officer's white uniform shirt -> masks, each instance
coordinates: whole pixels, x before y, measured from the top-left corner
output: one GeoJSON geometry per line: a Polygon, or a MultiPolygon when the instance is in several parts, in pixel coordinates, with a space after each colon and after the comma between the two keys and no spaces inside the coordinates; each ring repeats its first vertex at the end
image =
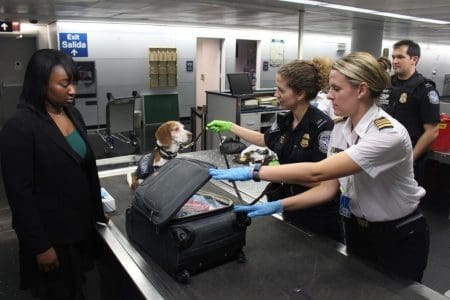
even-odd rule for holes
{"type": "Polygon", "coordinates": [[[425,195],[425,191],[414,179],[411,142],[407,130],[400,123],[374,104],[361,119],[353,130],[350,119],[335,124],[331,136],[328,156],[344,151],[363,170],[359,173],[339,179],[342,193],[350,198],[350,209],[353,215],[364,218],[369,221],[385,221],[398,219],[412,213],[418,205],[421,198],[425,195]],[[375,125],[374,121],[382,116],[392,123],[392,128],[379,128],[375,125]]]}

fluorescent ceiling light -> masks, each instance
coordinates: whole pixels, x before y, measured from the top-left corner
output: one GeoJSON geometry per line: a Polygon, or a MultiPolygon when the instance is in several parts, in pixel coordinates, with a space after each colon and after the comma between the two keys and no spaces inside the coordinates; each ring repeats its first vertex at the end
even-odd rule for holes
{"type": "Polygon", "coordinates": [[[450,24],[450,21],[445,21],[433,19],[423,18],[405,15],[372,10],[368,9],[354,7],[336,4],[333,4],[319,1],[301,0],[280,0],[280,1],[316,6],[330,8],[340,10],[355,12],[367,14],[387,17],[408,20],[420,22],[431,23],[435,24],[446,25],[450,24]]]}

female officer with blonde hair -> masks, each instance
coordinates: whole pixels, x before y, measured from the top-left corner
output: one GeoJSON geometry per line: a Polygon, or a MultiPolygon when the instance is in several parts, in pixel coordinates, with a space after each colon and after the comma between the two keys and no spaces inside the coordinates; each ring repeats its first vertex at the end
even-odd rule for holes
{"type": "Polygon", "coordinates": [[[345,217],[346,240],[348,252],[370,260],[385,270],[409,279],[420,281],[426,266],[429,244],[429,233],[426,221],[418,210],[419,199],[425,195],[425,191],[414,179],[412,153],[412,146],[406,128],[376,105],[376,99],[385,87],[388,81],[387,74],[370,54],[362,52],[354,52],[340,59],[333,65],[330,75],[330,89],[328,97],[332,102],[336,115],[349,117],[335,124],[331,137],[328,158],[316,163],[299,163],[270,167],[237,168],[226,170],[211,169],[210,174],[216,179],[241,180],[265,180],[274,182],[305,183],[322,182],[304,193],[277,201],[235,208],[237,211],[247,211],[250,217],[266,215],[313,206],[328,201],[341,189],[340,211],[345,217]]]}

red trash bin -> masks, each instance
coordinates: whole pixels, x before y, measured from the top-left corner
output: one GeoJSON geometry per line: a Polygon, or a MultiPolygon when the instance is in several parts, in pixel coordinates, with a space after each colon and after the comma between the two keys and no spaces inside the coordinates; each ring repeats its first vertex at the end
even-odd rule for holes
{"type": "Polygon", "coordinates": [[[439,134],[435,141],[431,144],[431,150],[436,151],[445,151],[450,150],[450,116],[447,115],[442,113],[440,116],[439,130],[439,134]]]}

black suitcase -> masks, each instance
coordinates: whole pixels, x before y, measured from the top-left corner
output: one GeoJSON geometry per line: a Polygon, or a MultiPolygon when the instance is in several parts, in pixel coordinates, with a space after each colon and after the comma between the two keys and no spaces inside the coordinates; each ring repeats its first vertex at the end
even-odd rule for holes
{"type": "Polygon", "coordinates": [[[141,248],[178,281],[184,283],[189,282],[191,275],[234,259],[244,263],[245,257],[242,249],[245,244],[246,230],[251,221],[245,214],[233,212],[233,201],[235,197],[213,184],[209,182],[208,169],[215,165],[191,159],[176,158],[171,160],[145,180],[136,190],[135,197],[130,208],[126,212],[126,228],[129,238],[141,248]],[[205,212],[205,207],[204,203],[195,202],[199,199],[211,203],[214,208],[205,212]]]}

